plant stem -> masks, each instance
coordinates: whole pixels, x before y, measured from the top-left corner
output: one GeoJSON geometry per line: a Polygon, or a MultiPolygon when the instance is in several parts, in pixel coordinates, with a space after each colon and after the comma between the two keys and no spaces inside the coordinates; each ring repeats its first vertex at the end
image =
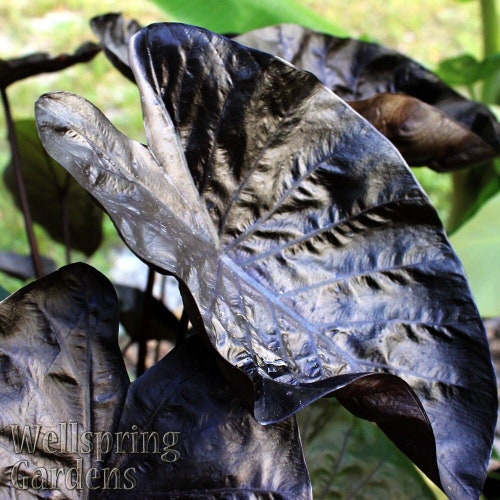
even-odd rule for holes
{"type": "Polygon", "coordinates": [[[22,171],[19,150],[15,128],[11,113],[9,101],[7,95],[6,89],[2,87],[1,92],[8,133],[8,137],[19,196],[19,199],[24,220],[26,232],[30,248],[34,274],[36,278],[42,277],[44,273],[39,251],[33,229],[33,224],[25,187],[24,177],[22,171]]]}
{"type": "Polygon", "coordinates": [[[496,5],[496,0],[481,0],[481,13],[483,37],[483,48],[485,57],[497,53],[499,50],[498,19],[496,5]]]}
{"type": "MultiPolygon", "coordinates": [[[[490,161],[482,165],[470,169],[458,171],[452,174],[453,186],[453,194],[451,210],[447,223],[447,231],[451,232],[458,228],[466,216],[471,215],[471,211],[478,208],[478,198],[481,194],[485,186],[497,176],[494,163],[490,161]]],[[[482,31],[483,52],[484,58],[499,52],[499,32],[498,25],[499,21],[496,6],[496,0],[480,0],[482,31]]],[[[498,103],[500,99],[500,68],[483,82],[482,95],[482,101],[486,103],[498,103]]]]}
{"type": "Polygon", "coordinates": [[[139,341],[138,356],[136,368],[136,376],[139,377],[145,372],[146,368],[147,344],[150,337],[150,325],[153,293],[153,289],[156,272],[149,266],[146,288],[144,294],[144,298],[139,341]]]}
{"type": "MultiPolygon", "coordinates": [[[[500,21],[496,6],[496,0],[481,0],[481,14],[483,42],[483,54],[485,58],[500,52],[500,38],[498,25],[500,21]]],[[[495,104],[500,103],[500,69],[499,69],[485,80],[483,85],[482,98],[483,102],[495,104]]]]}
{"type": "Polygon", "coordinates": [[[69,190],[71,178],[71,175],[67,172],[66,177],[65,185],[62,191],[61,196],[62,225],[64,241],[66,261],[66,264],[70,264],[72,259],[71,256],[71,230],[70,226],[69,205],[69,190]]]}

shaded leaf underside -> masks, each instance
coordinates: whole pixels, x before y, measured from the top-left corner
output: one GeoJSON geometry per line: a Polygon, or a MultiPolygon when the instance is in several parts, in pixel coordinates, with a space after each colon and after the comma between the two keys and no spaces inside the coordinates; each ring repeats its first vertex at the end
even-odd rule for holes
{"type": "Polygon", "coordinates": [[[123,136],[94,108],[80,98],[62,93],[42,97],[38,103],[38,125],[45,147],[102,203],[128,245],[145,261],[179,277],[190,289],[211,342],[225,359],[248,375],[255,385],[255,416],[262,422],[276,422],[324,394],[334,391],[352,412],[395,430],[390,437],[436,482],[458,498],[479,491],[488,458],[496,413],[496,392],[484,330],[459,263],[446,238],[435,211],[392,145],[312,76],[259,51],[255,51],[201,29],[176,24],[151,26],[133,38],[130,61],[143,98],[146,132],[151,151],[123,136]],[[437,442],[439,474],[435,465],[432,429],[437,442]],[[369,388],[362,398],[355,391],[369,388]],[[421,439],[428,444],[421,454],[421,439]]]}

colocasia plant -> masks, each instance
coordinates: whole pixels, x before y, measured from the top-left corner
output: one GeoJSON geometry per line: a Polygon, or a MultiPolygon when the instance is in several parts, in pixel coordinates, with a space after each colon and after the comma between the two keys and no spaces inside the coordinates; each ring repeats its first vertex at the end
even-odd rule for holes
{"type": "Polygon", "coordinates": [[[113,287],[101,274],[84,264],[72,264],[25,287],[1,303],[2,392],[0,490],[22,498],[92,498],[311,498],[311,485],[294,414],[322,397],[335,398],[355,416],[374,422],[449,498],[477,498],[481,491],[492,446],[497,408],[496,386],[485,332],[461,265],[449,243],[438,216],[404,161],[424,162],[439,170],[460,168],[499,154],[499,124],[485,108],[450,92],[434,77],[404,58],[350,41],[339,42],[297,27],[274,27],[232,39],[192,26],[171,23],[124,30],[121,18],[107,15],[92,21],[108,54],[140,88],[147,145],[133,141],[117,130],[98,109],[81,97],[61,91],[41,96],[36,105],[36,120],[42,143],[109,215],[126,244],[154,270],[177,277],[192,329],[178,337],[175,349],[130,385],[117,344],[118,306],[113,287]],[[313,60],[298,50],[321,56],[324,83],[297,62],[313,60]],[[413,132],[421,119],[442,129],[444,138],[413,132]],[[400,147],[401,152],[357,111],[373,121],[385,111],[395,125],[374,124],[400,147]],[[353,95],[348,104],[328,87],[353,95]],[[418,100],[420,96],[436,90],[431,103],[418,100]],[[336,62],[334,46],[347,52],[336,62]],[[386,68],[391,60],[401,71],[386,68]]]}

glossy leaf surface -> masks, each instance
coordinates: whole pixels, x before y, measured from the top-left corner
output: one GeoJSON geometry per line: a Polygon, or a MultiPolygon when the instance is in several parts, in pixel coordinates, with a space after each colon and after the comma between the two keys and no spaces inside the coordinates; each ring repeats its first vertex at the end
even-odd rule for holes
{"type": "MultiPolygon", "coordinates": [[[[34,120],[28,119],[15,122],[22,171],[33,220],[42,226],[54,240],[62,244],[68,244],[72,248],[80,251],[89,256],[96,251],[102,240],[102,212],[88,195],[73,178],[56,162],[47,154],[40,142],[34,120]]],[[[13,163],[11,162],[4,171],[3,176],[4,182],[13,196],[17,206],[21,207],[13,163]]]]}
{"type": "Polygon", "coordinates": [[[146,262],[176,276],[187,285],[196,306],[191,322],[202,322],[211,341],[223,357],[250,377],[255,387],[255,416],[262,422],[276,422],[332,390],[354,414],[374,421],[436,482],[458,498],[479,492],[483,480],[496,418],[496,388],[485,334],[460,264],[448,242],[436,214],[399,155],[391,144],[311,75],[265,53],[247,48],[207,31],[183,25],[153,25],[136,35],[131,46],[131,65],[142,96],[148,148],[121,135],[96,108],[77,96],[60,92],[41,97],[37,105],[37,121],[44,145],[105,208],[128,245],[146,262]],[[437,471],[434,438],[437,445],[437,471]]]}
{"type": "Polygon", "coordinates": [[[84,476],[77,485],[74,473],[80,468],[85,473],[106,458],[106,453],[100,454],[97,448],[90,449],[82,438],[85,432],[91,432],[91,440],[99,432],[111,432],[116,428],[129,382],[117,342],[118,322],[117,299],[110,282],[101,274],[84,264],[73,264],[32,283],[5,299],[0,305],[0,333],[1,371],[0,398],[2,409],[0,413],[0,495],[5,498],[17,492],[20,498],[38,498],[41,491],[49,498],[87,498],[89,483],[84,476]],[[48,471],[53,468],[63,470],[52,484],[48,471]]]}
{"type": "Polygon", "coordinates": [[[325,398],[300,411],[297,416],[304,450],[313,488],[314,498],[318,500],[355,498],[361,500],[388,499],[388,493],[390,498],[406,499],[413,498],[435,500],[435,496],[414,466],[380,431],[374,424],[354,417],[334,400],[325,398]]]}
{"type": "Polygon", "coordinates": [[[133,20],[125,20],[121,14],[111,13],[91,18],[90,25],[93,31],[99,39],[100,43],[104,50],[106,55],[117,69],[126,77],[132,81],[135,81],[130,68],[128,57],[128,44],[132,36],[141,28],[137,21],[133,20]]]}
{"type": "Polygon", "coordinates": [[[133,440],[127,440],[119,453],[112,454],[106,467],[119,469],[123,475],[127,469],[134,470],[135,487],[128,492],[123,490],[106,493],[103,498],[137,498],[137,491],[146,498],[294,498],[311,499],[311,486],[294,417],[278,423],[264,426],[256,422],[249,411],[238,398],[234,390],[218,371],[214,350],[203,346],[201,340],[196,336],[190,338],[175,349],[133,383],[129,391],[118,429],[124,435],[135,432],[144,433],[149,439],[147,449],[134,448],[133,440]]]}
{"type": "MultiPolygon", "coordinates": [[[[500,124],[487,106],[466,99],[449,87],[434,74],[409,58],[391,49],[379,45],[346,38],[339,38],[317,32],[295,25],[284,24],[261,29],[236,37],[241,43],[268,52],[285,59],[299,68],[310,71],[338,95],[347,101],[356,101],[370,98],[380,93],[402,93],[416,98],[439,109],[450,118],[457,121],[473,134],[479,136],[474,141],[482,140],[491,147],[483,149],[479,162],[485,161],[500,153],[500,124]]],[[[463,167],[463,160],[458,164],[437,162],[439,171],[463,167]]],[[[469,161],[470,165],[478,163],[478,149],[469,161]]]]}

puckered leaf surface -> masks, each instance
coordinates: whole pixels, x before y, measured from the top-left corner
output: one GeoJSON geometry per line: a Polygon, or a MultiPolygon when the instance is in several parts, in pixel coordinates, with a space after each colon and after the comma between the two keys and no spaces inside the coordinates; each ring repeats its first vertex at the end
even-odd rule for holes
{"type": "Polygon", "coordinates": [[[447,493],[458,498],[479,494],[488,461],[496,415],[496,389],[485,333],[460,264],[447,239],[436,214],[397,151],[378,132],[308,72],[302,72],[276,58],[201,29],[179,24],[162,24],[143,29],[131,41],[130,63],[142,97],[148,148],[125,137],[93,106],[78,96],[59,92],[41,97],[37,105],[37,122],[44,146],[105,207],[127,244],[146,262],[176,276],[188,287],[196,307],[192,322],[202,322],[211,341],[223,357],[252,380],[255,392],[254,413],[260,422],[276,422],[332,390],[352,413],[375,421],[447,493]]]}
{"type": "Polygon", "coordinates": [[[139,440],[141,448],[131,439],[125,440],[118,453],[116,447],[105,467],[119,470],[122,478],[127,470],[133,471],[134,485],[130,490],[103,491],[102,498],[137,498],[138,491],[146,498],[184,499],[189,498],[264,498],[274,499],[299,498],[305,500],[311,498],[311,486],[294,415],[279,423],[264,426],[256,422],[248,408],[239,399],[234,389],[224,378],[220,372],[212,349],[203,345],[202,339],[193,336],[178,346],[131,385],[118,428],[118,434],[132,436],[134,432],[146,437],[147,441],[139,440]]]}
{"type": "Polygon", "coordinates": [[[67,498],[71,499],[88,498],[90,482],[85,480],[86,473],[106,458],[107,452],[100,453],[96,447],[92,449],[92,439],[100,432],[112,432],[116,429],[129,382],[117,341],[118,325],[118,303],[111,284],[104,276],[85,264],[73,264],[28,285],[4,300],[0,305],[0,400],[2,409],[0,415],[0,496],[4,498],[40,498],[40,494],[53,499],[67,498]],[[82,436],[89,432],[91,448],[82,436]],[[51,470],[60,471],[58,475],[51,474],[51,470]]]}

